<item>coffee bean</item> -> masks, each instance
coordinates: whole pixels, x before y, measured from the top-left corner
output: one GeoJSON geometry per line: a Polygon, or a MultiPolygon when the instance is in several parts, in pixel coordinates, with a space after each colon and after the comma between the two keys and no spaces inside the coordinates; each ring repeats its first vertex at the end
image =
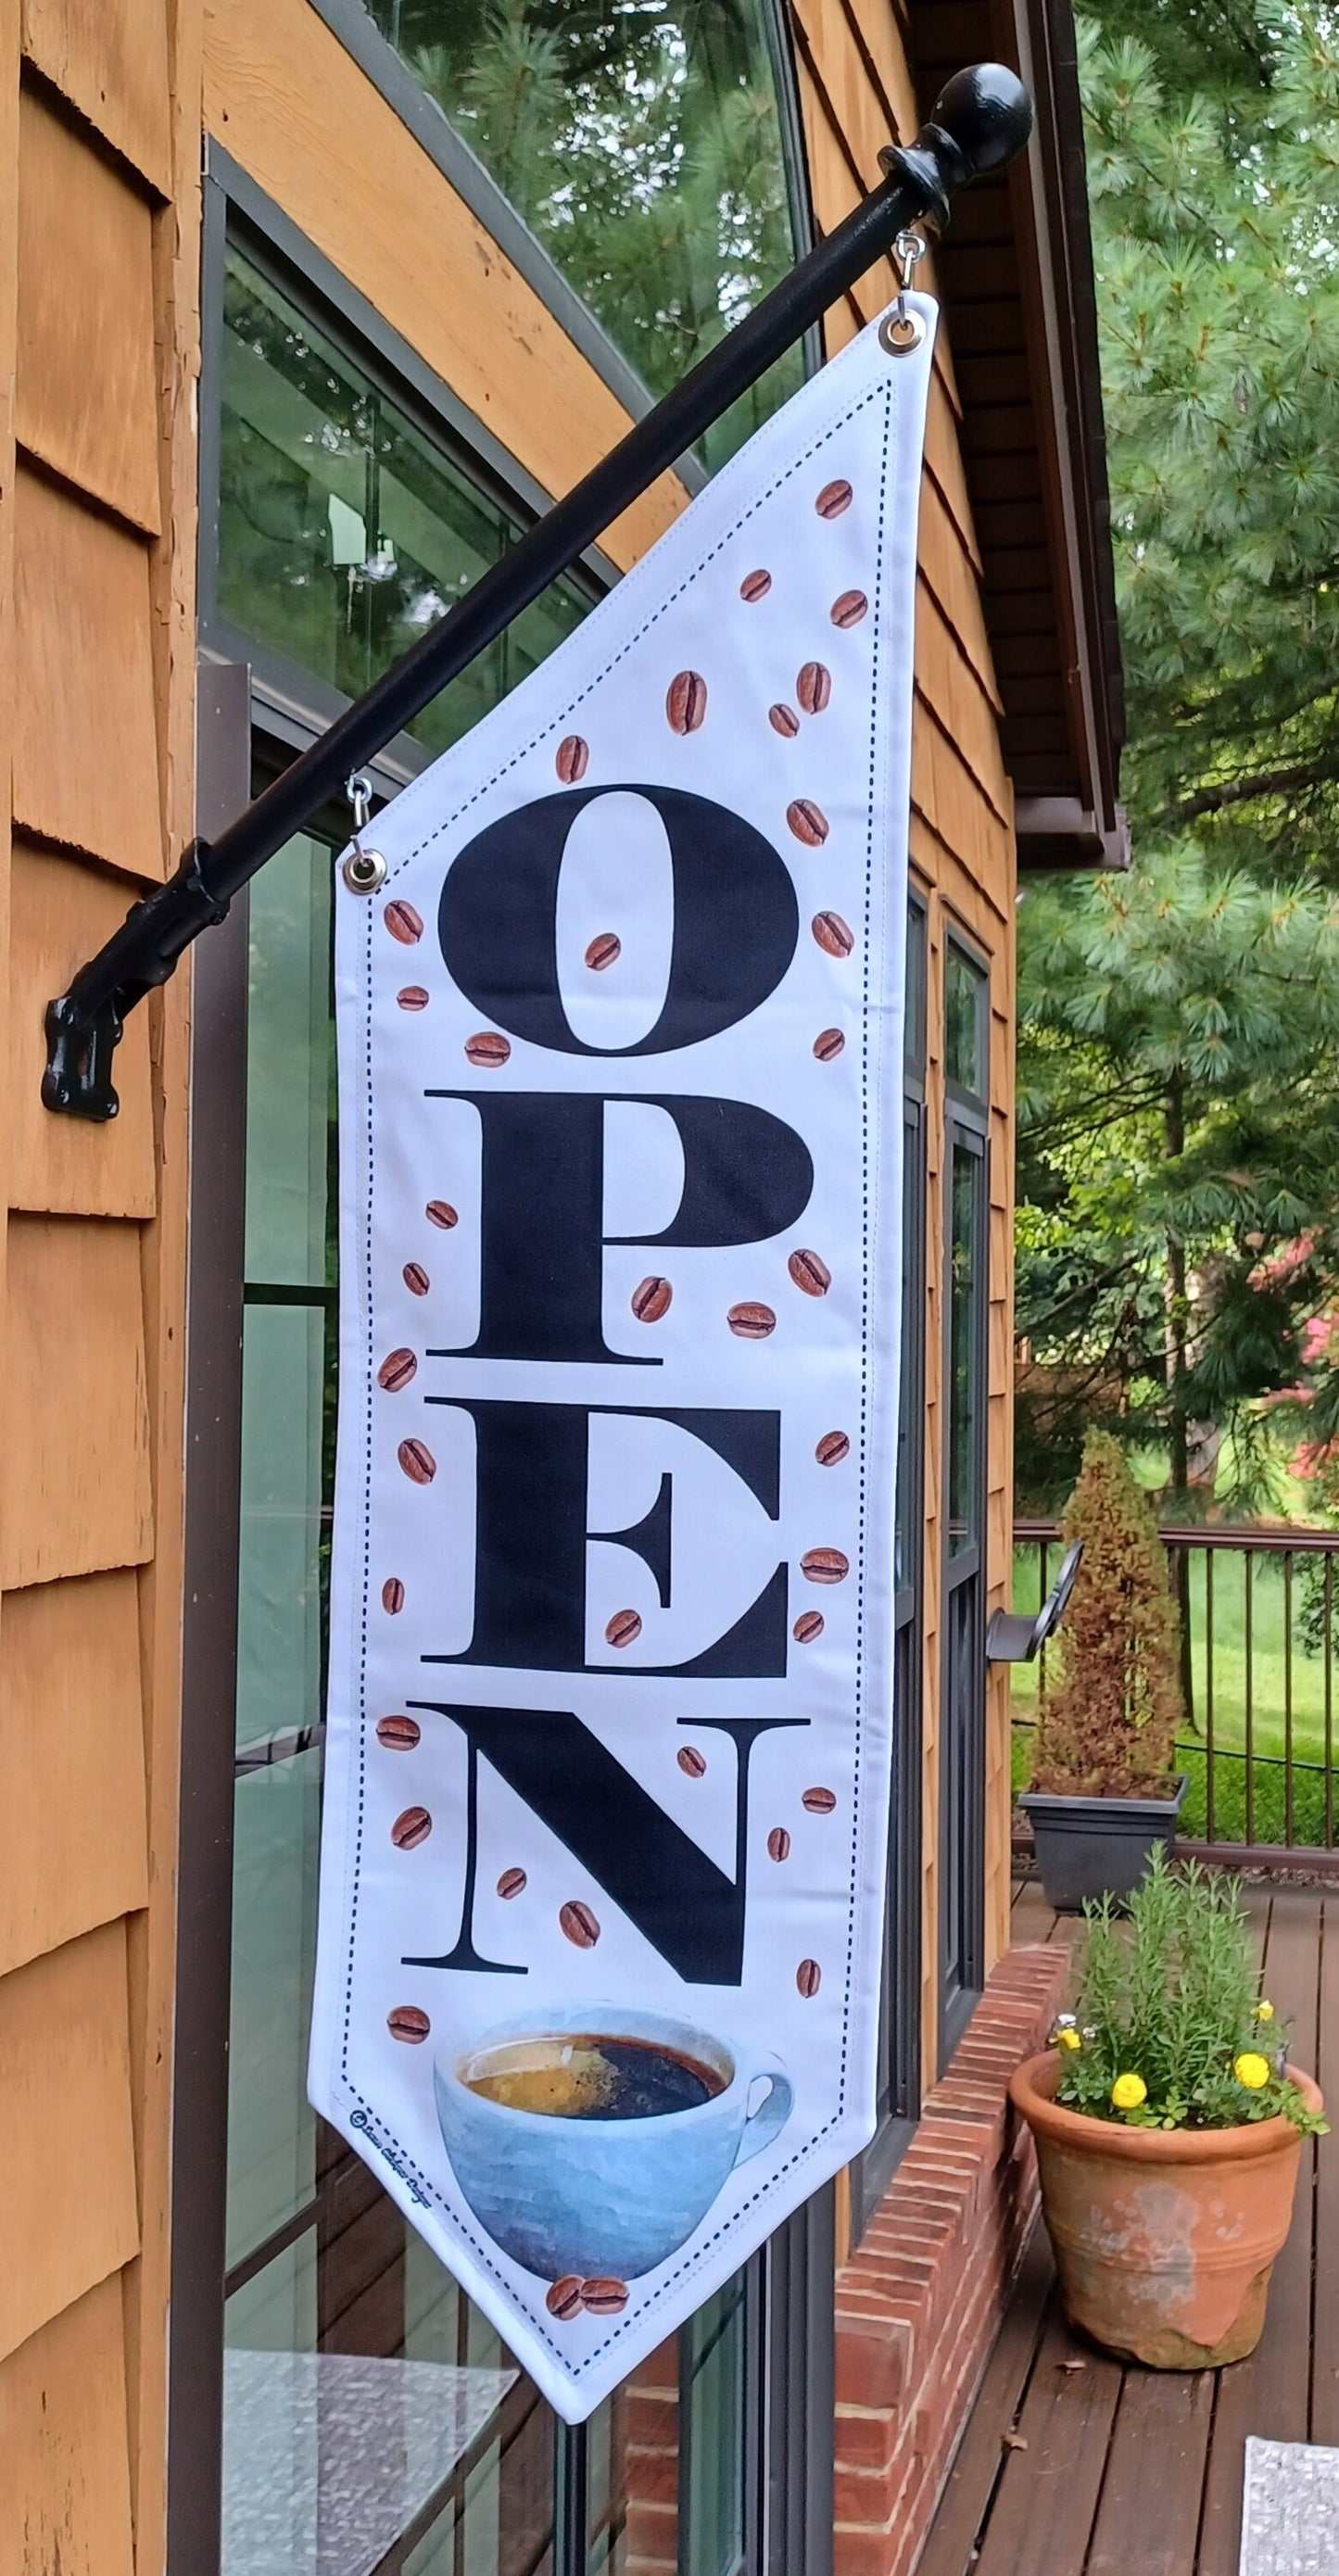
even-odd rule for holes
{"type": "Polygon", "coordinates": [[[662,1276],[650,1275],[642,1280],[633,1293],[630,1303],[635,1318],[644,1323],[653,1324],[661,1320],[668,1311],[672,1301],[672,1284],[662,1276]]]}
{"type": "Polygon", "coordinates": [[[642,1630],[641,1616],[632,1609],[625,1609],[614,1614],[606,1625],[605,1634],[607,1643],[617,1648],[624,1648],[637,1640],[642,1630]]]}
{"type": "Polygon", "coordinates": [[[795,1621],[792,1633],[795,1641],[803,1645],[814,1642],[822,1635],[825,1624],[821,1614],[814,1611],[809,1611],[800,1615],[795,1621]]]}
{"type": "Polygon", "coordinates": [[[762,599],[769,592],[772,585],[772,578],[769,572],[758,569],[747,574],[740,586],[740,596],[745,602],[752,604],[762,599]]]}
{"type": "Polygon", "coordinates": [[[849,1571],[849,1561],[843,1552],[837,1549],[820,1547],[806,1552],[801,1559],[801,1570],[808,1581],[831,1586],[844,1580],[849,1571]]]}
{"type": "Polygon", "coordinates": [[[866,595],[857,590],[850,590],[840,595],[833,605],[830,614],[832,624],[841,629],[849,629],[861,621],[867,613],[868,603],[866,595]]]}
{"type": "Polygon", "coordinates": [[[419,2045],[429,2037],[431,2026],[429,2015],[418,2007],[403,2005],[392,2009],[387,2018],[387,2027],[393,2037],[408,2044],[419,2045]]]}
{"type": "Polygon", "coordinates": [[[819,494],[815,503],[816,513],[826,520],[834,519],[848,508],[853,497],[851,484],[843,479],[836,479],[826,485],[819,494]]]}
{"type": "Polygon", "coordinates": [[[811,799],[800,799],[788,804],[786,817],[788,825],[795,837],[807,846],[814,847],[821,846],[828,836],[829,826],[820,808],[811,799]]]}
{"type": "Polygon", "coordinates": [[[509,1040],[499,1032],[480,1031],[465,1040],[464,1051],[469,1062],[478,1067],[492,1069],[500,1067],[508,1061],[511,1050],[509,1040]]]}
{"type": "Polygon", "coordinates": [[[821,1063],[835,1059],[844,1049],[845,1040],[842,1032],[834,1027],[820,1032],[813,1045],[813,1054],[821,1063]]]}
{"type": "Polygon", "coordinates": [[[413,1481],[420,1485],[430,1484],[436,1474],[436,1461],[426,1446],[420,1439],[412,1438],[400,1442],[397,1452],[398,1461],[404,1473],[413,1481]]]}
{"type": "Polygon", "coordinates": [[[398,1005],[402,1010],[413,1013],[422,1012],[429,1004],[429,995],[423,987],[407,986],[399,991],[396,997],[398,1005]]]}
{"type": "Polygon", "coordinates": [[[441,1230],[451,1230],[458,1224],[458,1213],[452,1205],[444,1200],[435,1199],[426,1203],[425,1214],[429,1222],[441,1230]]]}
{"type": "Polygon", "coordinates": [[[621,953],[621,941],[615,933],[607,932],[593,938],[584,952],[584,961],[588,969],[598,972],[603,971],[617,960],[621,953]]]}
{"type": "Polygon", "coordinates": [[[805,713],[812,716],[824,711],[830,702],[831,690],[831,676],[826,667],[819,662],[811,661],[803,665],[797,677],[797,694],[801,707],[805,713]]]}
{"type": "Polygon", "coordinates": [[[835,1430],[822,1436],[815,1447],[815,1458],[820,1465],[826,1467],[842,1462],[849,1453],[851,1444],[848,1436],[843,1431],[835,1430]]]}
{"type": "Polygon", "coordinates": [[[707,1766],[705,1758],[697,1748],[689,1745],[685,1745],[679,1748],[676,1758],[679,1767],[689,1778],[698,1779],[704,1776],[707,1766]]]}
{"type": "Polygon", "coordinates": [[[707,686],[701,675],[693,671],[682,671],[674,678],[667,693],[666,702],[667,719],[674,733],[684,736],[699,729],[705,716],[707,701],[707,686]]]}
{"type": "Polygon", "coordinates": [[[814,938],[821,948],[835,958],[844,958],[850,955],[854,946],[854,936],[841,915],[829,909],[816,914],[811,925],[814,938]]]}
{"type": "Polygon", "coordinates": [[[826,1815],[834,1811],[837,1804],[836,1795],[829,1788],[817,1786],[803,1791],[801,1802],[804,1809],[811,1814],[826,1815]]]}
{"type": "Polygon", "coordinates": [[[391,1714],[377,1721],[376,1733],[379,1743],[386,1749],[409,1751],[415,1749],[421,1740],[421,1730],[417,1721],[404,1714],[391,1714]]]}
{"type": "Polygon", "coordinates": [[[780,1825],[770,1831],[767,1840],[767,1849],[769,1857],[775,1862],[780,1863],[786,1861],[791,1848],[791,1837],[789,1831],[780,1825]]]}
{"type": "Polygon", "coordinates": [[[413,1850],[426,1841],[432,1831],[432,1820],[428,1811],[420,1806],[410,1806],[398,1816],[390,1829],[391,1839],[397,1849],[413,1850]]]}
{"type": "Polygon", "coordinates": [[[591,1909],[582,1901],[569,1901],[560,1908],[559,1919],[560,1927],[569,1941],[579,1948],[588,1949],[594,1947],[600,1936],[600,1926],[591,1909]]]}
{"type": "Polygon", "coordinates": [[[413,1379],[417,1370],[416,1355],[406,1347],[390,1352],[377,1371],[378,1384],[384,1391],[398,1392],[413,1379]]]}
{"type": "Polygon", "coordinates": [[[548,2313],[559,2321],[569,2321],[583,2311],[583,2285],[580,2276],[567,2275],[554,2282],[546,2293],[545,2303],[548,2313]]]}
{"type": "Polygon", "coordinates": [[[790,739],[795,737],[800,729],[798,717],[792,708],[779,702],[769,708],[769,721],[774,731],[784,738],[790,739]]]}
{"type": "Polygon", "coordinates": [[[390,1615],[396,1615],[403,1609],[405,1597],[405,1588],[401,1580],[392,1577],[387,1579],[382,1587],[381,1597],[383,1610],[390,1615]]]}
{"type": "Polygon", "coordinates": [[[405,1265],[402,1274],[405,1284],[414,1295],[423,1296],[427,1294],[430,1286],[429,1274],[421,1264],[411,1261],[405,1265]]]}
{"type": "Polygon", "coordinates": [[[383,917],[388,932],[399,944],[408,945],[416,944],[423,932],[423,920],[413,905],[404,899],[395,899],[386,905],[383,917]]]}
{"type": "Polygon", "coordinates": [[[512,1867],[503,1871],[496,1884],[496,1894],[504,1900],[511,1900],[523,1891],[527,1883],[527,1873],[521,1867],[512,1867]]]}
{"type": "Polygon", "coordinates": [[[618,2315],[626,2307],[629,2293],[626,2284],[614,2278],[605,2277],[585,2280],[582,2292],[583,2303],[587,2312],[596,2315],[618,2315]]]}
{"type": "Polygon", "coordinates": [[[578,735],[571,735],[560,741],[555,758],[555,767],[560,781],[565,784],[577,783],[583,776],[588,766],[589,750],[587,743],[578,735]]]}
{"type": "Polygon", "coordinates": [[[811,1250],[798,1248],[789,1258],[787,1266],[791,1279],[803,1292],[813,1297],[820,1297],[826,1294],[831,1282],[831,1273],[821,1257],[811,1250]]]}
{"type": "Polygon", "coordinates": [[[747,1301],[732,1306],[728,1311],[727,1319],[731,1331],[741,1338],[760,1340],[767,1337],[774,1330],[776,1319],[773,1309],[763,1303],[747,1301]]]}
{"type": "Polygon", "coordinates": [[[821,1981],[821,1970],[818,1963],[811,1959],[805,1959],[800,1964],[796,1974],[796,1985],[801,1996],[807,1999],[812,1998],[818,1991],[821,1981]]]}

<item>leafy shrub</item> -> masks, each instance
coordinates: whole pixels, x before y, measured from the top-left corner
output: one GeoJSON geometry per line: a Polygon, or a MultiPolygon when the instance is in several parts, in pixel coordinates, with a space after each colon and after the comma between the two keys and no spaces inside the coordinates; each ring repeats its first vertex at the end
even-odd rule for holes
{"type": "Polygon", "coordinates": [[[1054,2036],[1062,2059],[1056,2099],[1071,2109],[1125,2125],[1163,2129],[1217,2129],[1285,2115],[1303,2133],[1324,2132],[1326,2123],[1308,2110],[1298,2086],[1285,2074],[1287,2027],[1259,1994],[1238,1880],[1191,1865],[1174,1869],[1157,1849],[1147,1877],[1127,1902],[1128,1920],[1121,1922],[1110,1899],[1085,1907],[1087,1926],[1078,1963],[1075,2013],[1063,2016],[1054,2036]]]}
{"type": "Polygon", "coordinates": [[[1058,1685],[1049,1691],[1039,1717],[1032,1787],[1051,1794],[1164,1795],[1183,1706],[1178,1664],[1178,1618],[1169,1587],[1166,1557],[1148,1506],[1114,1437],[1094,1430],[1085,1441],[1082,1470],[1059,1527],[1065,1546],[1082,1541],[1084,1557],[1057,1640],[1058,1685]]]}

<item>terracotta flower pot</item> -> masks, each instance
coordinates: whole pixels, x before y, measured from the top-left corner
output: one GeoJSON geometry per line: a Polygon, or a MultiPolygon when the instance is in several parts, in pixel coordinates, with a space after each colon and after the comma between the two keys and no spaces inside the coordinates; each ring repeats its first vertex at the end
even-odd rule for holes
{"type": "MultiPolygon", "coordinates": [[[[1050,2050],[1019,2065],[1009,2082],[1011,2099],[1036,2136],[1045,2220],[1053,2243],[1067,2317],[1106,2349],[1154,2368],[1184,2370],[1232,2362],[1251,2352],[1260,2336],[1272,2266],[1289,2228],[1302,2140],[1285,2117],[1213,2131],[1172,2132],[1135,2128],[1078,2113],[1055,2103],[1059,2056],[1050,2050]]],[[[1322,2109],[1322,2095],[1308,2076],[1289,2068],[1310,2110],[1322,2109]]]]}

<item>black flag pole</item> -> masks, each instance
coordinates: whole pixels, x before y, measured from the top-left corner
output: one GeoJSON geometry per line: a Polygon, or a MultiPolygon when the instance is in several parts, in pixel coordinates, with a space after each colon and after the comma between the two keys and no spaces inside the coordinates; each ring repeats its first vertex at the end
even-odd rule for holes
{"type": "Polygon", "coordinates": [[[880,152],[885,179],[496,563],[213,842],[193,841],[170,880],[133,907],[121,927],[46,1010],[48,1057],[41,1094],[48,1110],[105,1122],[120,1108],[110,1069],[126,1015],[148,992],[169,979],[180,957],[202,930],[224,919],[231,899],[287,841],[601,535],[893,245],[898,233],[921,218],[943,227],[956,192],[976,176],[1003,167],[1028,142],[1033,103],[1016,74],[1000,65],[977,65],[951,78],[914,142],[880,152]]]}

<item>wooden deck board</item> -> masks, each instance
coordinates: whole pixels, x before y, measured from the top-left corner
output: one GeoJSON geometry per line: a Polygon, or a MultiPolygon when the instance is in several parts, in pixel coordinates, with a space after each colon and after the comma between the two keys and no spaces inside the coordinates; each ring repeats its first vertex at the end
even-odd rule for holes
{"type": "Polygon", "coordinates": [[[944,2491],[933,2530],[917,2568],[917,2576],[967,2576],[979,2533],[988,2515],[1004,2457],[1001,2430],[1011,2427],[1022,2402],[1054,2292],[1054,2261],[1045,2228],[1038,2223],[1023,2259],[1014,2293],[944,2491]]]}
{"type": "MultiPolygon", "coordinates": [[[[1265,2331],[1255,2356],[1217,2374],[1164,2374],[1124,2368],[1069,2333],[1046,2286],[1051,2261],[1041,2233],[1030,2250],[920,2564],[919,2576],[1122,2576],[1136,2562],[1143,2576],[1237,2576],[1245,2436],[1339,2443],[1339,2304],[1324,2286],[1339,2272],[1339,2151],[1304,2146],[1292,2230],[1275,2267],[1265,2331]],[[1027,2448],[1005,2444],[1014,2432],[1027,2448]]],[[[1293,2056],[1339,2101],[1339,1902],[1317,1890],[1257,1887],[1247,1891],[1247,1907],[1263,1958],[1265,1992],[1292,2025],[1293,2056]]],[[[1015,1944],[1072,1939],[1078,1926],[1049,1912],[1034,1881],[1015,1889],[1009,1928],[1015,1944]]]]}

